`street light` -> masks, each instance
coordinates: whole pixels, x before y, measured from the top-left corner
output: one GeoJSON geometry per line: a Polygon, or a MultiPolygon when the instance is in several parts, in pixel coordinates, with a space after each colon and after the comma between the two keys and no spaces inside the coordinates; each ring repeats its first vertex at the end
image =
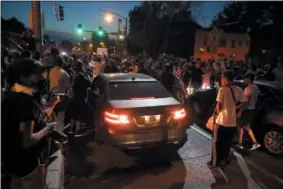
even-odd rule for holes
{"type": "Polygon", "coordinates": [[[93,47],[93,44],[89,44],[89,47],[93,47]]]}
{"type": "Polygon", "coordinates": [[[102,42],[99,43],[101,44],[99,45],[104,46],[104,43],[102,42]]]}
{"type": "MultiPolygon", "coordinates": [[[[103,12],[106,13],[105,17],[105,21],[109,23],[107,20],[110,20],[110,17],[112,17],[111,19],[113,20],[113,15],[114,15],[124,20],[125,20],[125,37],[123,38],[127,38],[128,36],[128,18],[121,15],[112,11],[104,9],[99,9],[103,12]]],[[[120,32],[120,24],[121,20],[119,18],[118,23],[118,32],[117,32],[118,34],[119,35],[120,32]]],[[[127,40],[125,40],[125,49],[127,49],[127,40]]],[[[117,40],[119,39],[119,36],[118,37],[117,40]]]]}
{"type": "Polygon", "coordinates": [[[86,37],[82,38],[85,40],[86,40],[86,37]]]}
{"type": "Polygon", "coordinates": [[[107,13],[104,17],[104,20],[108,23],[113,23],[113,15],[111,13],[107,13]]]}

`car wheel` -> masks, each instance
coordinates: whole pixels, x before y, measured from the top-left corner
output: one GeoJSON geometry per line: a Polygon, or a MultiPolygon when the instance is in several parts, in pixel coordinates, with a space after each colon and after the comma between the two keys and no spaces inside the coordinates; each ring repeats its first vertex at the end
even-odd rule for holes
{"type": "Polygon", "coordinates": [[[175,144],[170,144],[170,145],[173,149],[174,150],[178,150],[184,146],[184,145],[187,141],[187,134],[182,140],[175,144]]]}
{"type": "Polygon", "coordinates": [[[264,147],[269,153],[273,155],[278,156],[283,154],[283,133],[279,128],[275,128],[277,127],[275,126],[266,131],[264,135],[263,142],[264,147]]]}

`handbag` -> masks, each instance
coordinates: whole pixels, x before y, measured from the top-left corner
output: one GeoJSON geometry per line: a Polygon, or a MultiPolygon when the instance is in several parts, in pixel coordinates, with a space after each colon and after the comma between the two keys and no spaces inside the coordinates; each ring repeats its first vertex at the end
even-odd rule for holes
{"type": "Polygon", "coordinates": [[[206,128],[212,131],[213,131],[214,125],[215,125],[216,115],[214,112],[213,114],[208,120],[206,124],[206,128]]]}

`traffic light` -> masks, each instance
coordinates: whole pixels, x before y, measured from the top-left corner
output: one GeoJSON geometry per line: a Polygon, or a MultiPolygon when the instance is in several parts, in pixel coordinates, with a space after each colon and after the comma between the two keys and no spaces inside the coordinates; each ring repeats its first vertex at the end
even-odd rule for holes
{"type": "Polygon", "coordinates": [[[64,21],[64,10],[63,6],[59,6],[59,19],[60,21],[64,21]]]}
{"type": "Polygon", "coordinates": [[[105,33],[105,32],[101,26],[100,25],[97,33],[99,37],[100,35],[102,37],[105,33]]]}
{"type": "Polygon", "coordinates": [[[81,24],[78,24],[77,28],[77,32],[80,34],[83,33],[83,28],[81,24]]]}

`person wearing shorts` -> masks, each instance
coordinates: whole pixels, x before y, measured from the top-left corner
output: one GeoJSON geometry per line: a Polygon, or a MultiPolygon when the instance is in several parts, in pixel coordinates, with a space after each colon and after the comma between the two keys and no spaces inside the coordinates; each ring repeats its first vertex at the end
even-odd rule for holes
{"type": "Polygon", "coordinates": [[[248,105],[243,111],[238,125],[239,127],[239,134],[238,143],[236,146],[241,149],[244,149],[243,144],[243,140],[244,130],[246,131],[251,139],[253,144],[250,150],[254,150],[262,146],[258,143],[250,126],[254,119],[256,111],[256,105],[258,97],[260,93],[258,87],[254,84],[253,83],[255,77],[253,73],[249,73],[245,75],[244,79],[244,83],[247,85],[244,91],[245,96],[248,98],[248,105]]]}

